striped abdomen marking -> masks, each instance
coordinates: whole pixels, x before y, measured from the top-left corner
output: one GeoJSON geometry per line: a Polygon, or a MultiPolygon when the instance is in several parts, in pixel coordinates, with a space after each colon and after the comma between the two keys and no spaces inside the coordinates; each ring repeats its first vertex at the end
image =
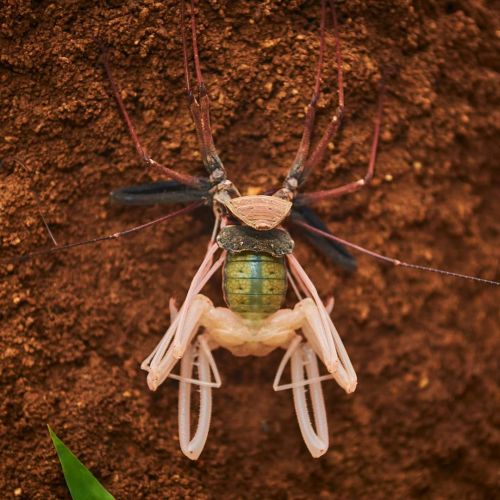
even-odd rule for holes
{"type": "Polygon", "coordinates": [[[226,303],[231,310],[249,319],[257,319],[265,317],[279,310],[284,301],[287,288],[287,281],[284,257],[276,257],[263,253],[244,252],[235,254],[228,253],[223,274],[223,290],[226,303]]]}

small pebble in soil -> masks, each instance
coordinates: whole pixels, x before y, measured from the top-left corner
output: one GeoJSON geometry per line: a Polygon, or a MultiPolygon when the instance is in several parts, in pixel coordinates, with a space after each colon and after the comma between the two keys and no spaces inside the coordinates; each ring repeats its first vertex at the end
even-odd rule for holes
{"type": "Polygon", "coordinates": [[[415,172],[419,173],[422,169],[423,166],[421,162],[417,161],[414,161],[413,163],[413,167],[415,171],[415,172]]]}
{"type": "Polygon", "coordinates": [[[420,389],[425,389],[429,384],[429,379],[426,374],[423,374],[419,381],[418,385],[420,389]]]}
{"type": "Polygon", "coordinates": [[[381,137],[382,141],[385,143],[391,142],[393,140],[393,136],[392,132],[386,129],[382,132],[381,137]]]}

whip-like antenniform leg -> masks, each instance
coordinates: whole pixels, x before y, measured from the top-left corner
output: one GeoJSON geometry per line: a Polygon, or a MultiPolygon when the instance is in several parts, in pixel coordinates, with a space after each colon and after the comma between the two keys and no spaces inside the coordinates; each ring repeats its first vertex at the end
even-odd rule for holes
{"type": "MultiPolygon", "coordinates": [[[[90,239],[57,246],[51,248],[39,250],[11,259],[5,259],[11,262],[24,260],[43,255],[57,253],[79,247],[90,245],[101,242],[111,240],[115,240],[161,223],[178,216],[192,212],[203,204],[201,200],[200,202],[194,202],[187,206],[146,223],[114,233],[90,239]]],[[[4,260],[0,259],[0,264],[4,260]]]]}
{"type": "Polygon", "coordinates": [[[431,267],[414,264],[403,261],[372,251],[315,227],[301,221],[296,221],[294,224],[302,227],[311,232],[366,254],[374,258],[378,259],[396,266],[412,269],[440,274],[447,276],[475,281],[498,286],[500,285],[499,281],[485,279],[478,277],[431,267]]]}

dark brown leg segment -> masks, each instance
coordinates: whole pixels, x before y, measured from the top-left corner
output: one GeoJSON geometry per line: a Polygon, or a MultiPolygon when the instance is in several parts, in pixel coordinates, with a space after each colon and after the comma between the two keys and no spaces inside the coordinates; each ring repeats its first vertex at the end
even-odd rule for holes
{"type": "Polygon", "coordinates": [[[220,182],[226,180],[226,172],[216,150],[214,143],[210,125],[209,103],[209,99],[202,76],[200,64],[196,31],[196,24],[194,6],[193,0],[191,0],[190,4],[192,43],[193,55],[198,95],[195,96],[191,87],[186,36],[185,29],[185,2],[182,0],[181,5],[181,23],[183,50],[185,80],[191,113],[194,121],[203,163],[209,174],[211,183],[215,185],[220,182]]]}
{"type": "Polygon", "coordinates": [[[364,177],[358,180],[336,188],[314,192],[306,193],[299,195],[298,200],[302,203],[312,203],[327,198],[340,196],[357,191],[369,183],[373,177],[377,154],[381,123],[382,114],[383,92],[382,90],[379,99],[377,112],[375,120],[374,132],[372,142],[369,160],[367,170],[364,177]]]}
{"type": "Polygon", "coordinates": [[[295,158],[289,173],[287,177],[296,179],[300,182],[304,181],[305,174],[304,169],[306,160],[309,154],[310,145],[316,111],[317,102],[320,96],[321,75],[324,57],[325,35],[325,27],[326,9],[325,0],[322,0],[321,15],[320,40],[320,44],[318,60],[316,70],[314,90],[309,104],[307,108],[304,124],[304,128],[300,144],[295,158]]]}
{"type": "Polygon", "coordinates": [[[337,79],[338,89],[338,104],[335,113],[317,145],[309,157],[310,142],[313,128],[316,109],[316,104],[320,94],[321,72],[324,56],[325,34],[326,0],[322,0],[321,9],[320,50],[316,74],[314,92],[306,113],[303,136],[294,162],[283,184],[283,189],[279,191],[277,196],[294,197],[298,187],[302,184],[311,170],[322,160],[328,144],[338,127],[342,117],[344,108],[343,76],[342,61],[336,14],[333,1],[330,1],[336,44],[337,79]]]}
{"type": "Polygon", "coordinates": [[[105,68],[108,77],[116,100],[138,154],[145,165],[149,167],[153,167],[161,171],[171,178],[185,185],[196,187],[201,186],[203,182],[200,178],[194,177],[190,175],[177,172],[176,171],[158,163],[147,154],[141,144],[134,125],[127,111],[112,73],[108,58],[106,52],[103,52],[101,59],[105,68]]]}
{"type": "Polygon", "coordinates": [[[334,1],[330,0],[330,5],[332,16],[336,47],[337,80],[338,90],[338,104],[334,115],[319,142],[306,162],[305,169],[307,173],[314,168],[320,163],[323,158],[329,142],[335,133],[339,126],[344,112],[344,99],[342,58],[340,44],[337,19],[335,8],[334,1]]]}

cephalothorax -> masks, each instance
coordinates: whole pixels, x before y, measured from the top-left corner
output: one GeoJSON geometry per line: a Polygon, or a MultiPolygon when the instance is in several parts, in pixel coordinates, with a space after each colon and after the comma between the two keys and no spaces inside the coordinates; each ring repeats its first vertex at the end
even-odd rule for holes
{"type": "Polygon", "coordinates": [[[174,180],[124,188],[111,193],[114,199],[129,204],[174,203],[191,202],[186,207],[137,227],[115,234],[32,253],[32,256],[119,237],[191,211],[205,204],[210,205],[215,216],[215,227],[205,256],[192,281],[184,301],[179,309],[172,299],[170,303],[171,324],[161,341],[142,364],[150,389],[155,390],[169,377],[179,380],[179,433],[181,450],[191,459],[197,459],[204,448],[210,424],[212,388],[220,387],[221,381],[212,353],[217,347],[226,348],[237,356],[264,356],[276,348],[284,348],[285,354],[277,370],[273,386],[276,391],[291,389],[299,426],[306,445],[314,458],[325,454],[329,443],[326,413],[321,384],[323,380],[334,379],[348,394],[356,389],[356,374],[331,317],[333,299],[323,303],[314,285],[293,254],[294,243],[285,226],[289,224],[300,226],[313,245],[342,266],[352,270],[357,265],[344,246],[348,246],[394,265],[438,273],[498,285],[498,282],[403,262],[365,249],[334,236],[307,206],[310,202],[353,192],[368,184],[373,176],[381,119],[381,98],[378,107],[369,162],[365,176],[361,179],[336,188],[311,193],[297,194],[309,172],[321,162],[328,145],[342,118],[344,103],[342,62],[333,0],[329,1],[336,46],[338,106],[315,148],[310,147],[316,107],[320,92],[321,76],[325,47],[326,0],[321,0],[321,19],[319,53],[313,93],[306,112],[303,134],[294,160],[280,189],[256,196],[243,196],[229,179],[215,148],[210,127],[209,100],[200,70],[193,2],[191,8],[192,51],[197,84],[196,96],[191,87],[185,25],[184,1],[180,5],[186,88],[203,162],[209,177],[196,177],[177,172],[160,164],[147,155],[142,147],[113,78],[106,54],[103,60],[116,99],[138,153],[146,165],[160,170],[174,180]],[[223,293],[227,307],[217,307],[201,291],[211,277],[222,269],[223,293]],[[193,385],[200,389],[199,415],[195,434],[191,433],[191,393],[193,385]],[[289,283],[298,299],[292,309],[283,307],[289,283]],[[281,383],[282,376],[289,363],[291,383],[281,383]],[[173,369],[180,360],[180,373],[173,373],[173,369]],[[326,367],[322,374],[317,359],[326,367]]]}

